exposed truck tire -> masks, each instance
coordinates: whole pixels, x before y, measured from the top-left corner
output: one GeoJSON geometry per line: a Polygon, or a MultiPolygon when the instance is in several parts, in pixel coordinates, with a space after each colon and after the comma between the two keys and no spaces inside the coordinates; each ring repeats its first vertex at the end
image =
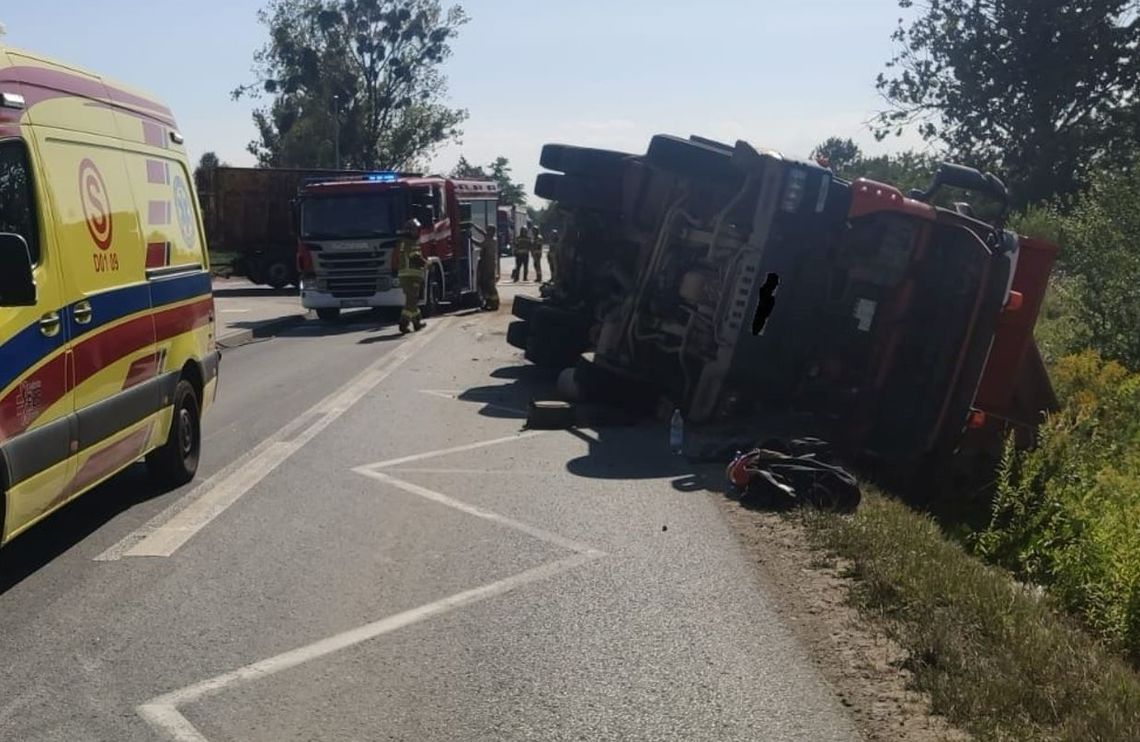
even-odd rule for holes
{"type": "Polygon", "coordinates": [[[584,400],[591,402],[610,404],[634,411],[649,411],[655,407],[658,397],[658,390],[651,382],[617,371],[597,362],[593,353],[585,353],[578,358],[574,370],[574,379],[584,400]]]}
{"type": "Polygon", "coordinates": [[[535,187],[535,196],[558,202],[563,208],[576,208],[613,213],[620,213],[622,206],[622,192],[620,178],[607,178],[543,173],[537,176],[535,187]]]}
{"type": "Polygon", "coordinates": [[[542,306],[545,302],[530,296],[522,295],[518,295],[513,299],[512,314],[516,317],[522,320],[529,320],[536,309],[542,306]]]}
{"type": "Polygon", "coordinates": [[[173,416],[166,442],[146,456],[146,465],[150,474],[156,482],[165,487],[174,488],[190,482],[196,474],[200,457],[201,441],[200,406],[194,386],[187,379],[180,379],[173,396],[173,416]]]}
{"type": "Polygon", "coordinates": [[[521,320],[510,322],[507,332],[507,340],[508,344],[520,350],[526,351],[529,335],[530,328],[528,322],[521,320]]]}
{"type": "Polygon", "coordinates": [[[293,269],[285,260],[279,259],[271,259],[267,264],[264,273],[265,283],[274,289],[283,289],[291,283],[296,280],[293,269]]]}
{"type": "Polygon", "coordinates": [[[619,177],[626,161],[634,155],[622,152],[557,144],[548,144],[543,147],[540,158],[540,164],[543,168],[571,175],[613,177],[619,177]]]}
{"type": "Polygon", "coordinates": [[[741,173],[731,164],[731,152],[718,146],[698,141],[688,140],[669,135],[656,135],[652,139],[645,158],[647,163],[655,167],[688,177],[715,179],[740,179],[741,173]]]}
{"type": "Polygon", "coordinates": [[[525,357],[537,366],[560,369],[573,365],[578,357],[588,346],[589,319],[581,315],[549,307],[538,307],[533,313],[531,317],[525,357]]]}

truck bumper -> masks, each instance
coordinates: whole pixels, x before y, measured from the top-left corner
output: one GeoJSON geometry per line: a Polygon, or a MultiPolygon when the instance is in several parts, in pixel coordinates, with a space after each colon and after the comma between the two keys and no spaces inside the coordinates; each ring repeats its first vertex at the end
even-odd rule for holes
{"type": "Polygon", "coordinates": [[[333,308],[342,309],[388,307],[404,307],[404,293],[399,287],[385,291],[380,291],[366,297],[339,298],[330,293],[302,288],[301,293],[302,306],[306,309],[320,309],[333,308]]]}

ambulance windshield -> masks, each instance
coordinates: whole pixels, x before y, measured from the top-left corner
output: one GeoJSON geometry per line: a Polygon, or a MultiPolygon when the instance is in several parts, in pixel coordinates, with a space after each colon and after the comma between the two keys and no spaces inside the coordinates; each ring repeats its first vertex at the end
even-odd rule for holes
{"type": "Polygon", "coordinates": [[[341,195],[309,198],[302,205],[301,225],[302,237],[309,239],[355,239],[391,236],[396,232],[398,215],[394,212],[398,201],[395,192],[341,195]]]}

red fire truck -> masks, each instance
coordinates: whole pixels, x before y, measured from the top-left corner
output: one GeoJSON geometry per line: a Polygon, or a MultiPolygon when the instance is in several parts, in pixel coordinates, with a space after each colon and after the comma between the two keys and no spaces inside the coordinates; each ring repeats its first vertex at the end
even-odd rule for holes
{"type": "Polygon", "coordinates": [[[497,224],[498,186],[494,181],[382,172],[328,179],[312,179],[301,187],[296,206],[301,303],[325,321],[337,320],[342,309],[362,307],[403,307],[403,295],[396,279],[398,230],[407,219],[416,218],[422,226],[420,246],[429,264],[421,304],[427,314],[438,312],[445,304],[453,307],[479,304],[476,271],[479,258],[478,235],[472,240],[472,224],[480,229],[497,224]]]}

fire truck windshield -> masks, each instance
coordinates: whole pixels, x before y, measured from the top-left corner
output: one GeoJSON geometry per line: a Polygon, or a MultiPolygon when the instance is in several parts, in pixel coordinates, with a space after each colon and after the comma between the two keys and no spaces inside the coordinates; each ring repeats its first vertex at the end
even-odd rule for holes
{"type": "Polygon", "coordinates": [[[307,198],[302,205],[301,224],[302,237],[310,239],[354,239],[391,236],[397,232],[396,193],[383,193],[355,194],[307,198]]]}

